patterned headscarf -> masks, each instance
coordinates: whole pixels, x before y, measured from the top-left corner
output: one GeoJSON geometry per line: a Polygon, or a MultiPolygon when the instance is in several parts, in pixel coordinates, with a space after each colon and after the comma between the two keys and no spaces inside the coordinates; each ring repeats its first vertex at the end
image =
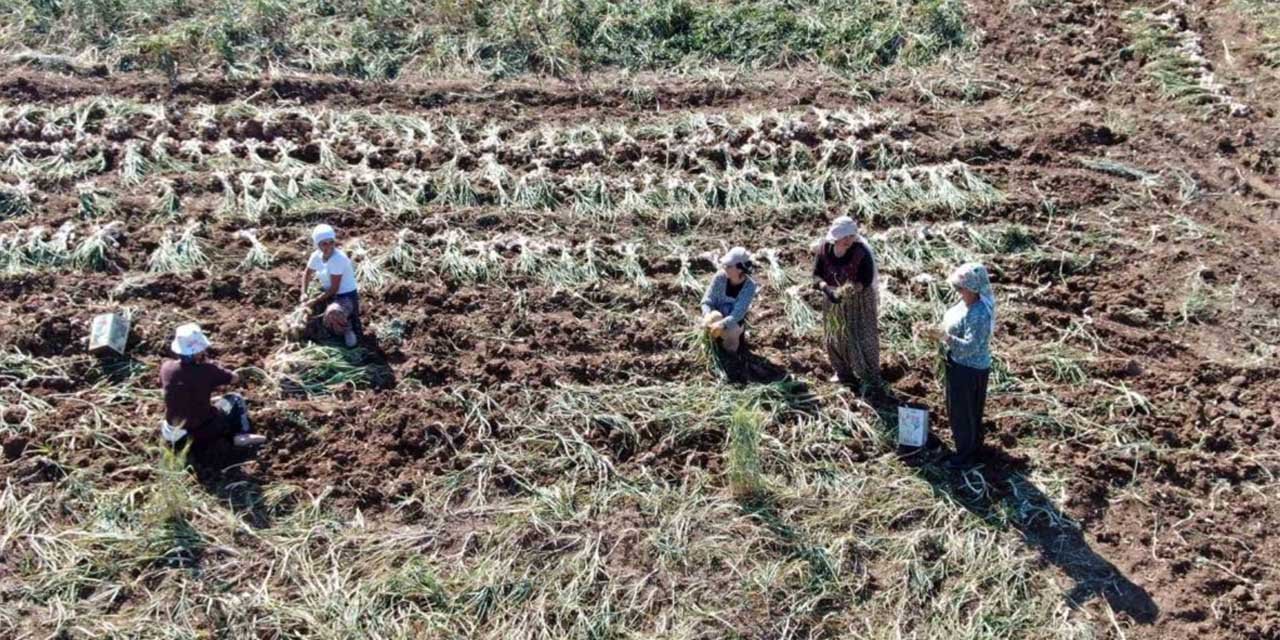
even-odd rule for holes
{"type": "Polygon", "coordinates": [[[991,317],[991,330],[994,335],[996,316],[996,302],[987,269],[980,263],[966,263],[957,268],[949,277],[948,281],[952,286],[967,289],[978,294],[981,302],[988,307],[991,317]]]}

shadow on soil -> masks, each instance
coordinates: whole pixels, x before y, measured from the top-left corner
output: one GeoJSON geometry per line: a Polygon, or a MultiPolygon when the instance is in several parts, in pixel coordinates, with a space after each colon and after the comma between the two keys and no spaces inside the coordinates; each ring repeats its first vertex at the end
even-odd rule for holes
{"type": "Polygon", "coordinates": [[[188,460],[197,480],[206,491],[227,503],[249,525],[255,528],[269,528],[275,520],[287,514],[293,506],[291,501],[279,504],[272,504],[264,497],[261,480],[244,472],[243,466],[255,456],[255,450],[237,448],[228,443],[221,442],[202,451],[192,453],[188,460]]]}
{"type": "MultiPolygon", "coordinates": [[[[1159,614],[1158,606],[1146,590],[1132,581],[1091,547],[1078,523],[1068,516],[1030,479],[1026,461],[1013,459],[988,447],[983,451],[984,463],[968,470],[946,470],[929,450],[910,450],[902,460],[934,488],[935,493],[950,499],[997,529],[1017,531],[1028,546],[1036,550],[1044,561],[1059,569],[1075,583],[1065,595],[1069,606],[1078,608],[1098,597],[1104,598],[1114,611],[1125,614],[1138,624],[1152,624],[1159,614]]],[[[885,397],[875,403],[883,428],[897,436],[897,402],[891,397],[885,397]]],[[[936,438],[931,434],[931,446],[936,438]]]]}
{"type": "Polygon", "coordinates": [[[737,384],[744,384],[751,383],[766,384],[782,382],[791,378],[786,369],[752,350],[745,342],[737,354],[730,354],[720,347],[716,346],[716,358],[720,368],[729,382],[737,384]]]}

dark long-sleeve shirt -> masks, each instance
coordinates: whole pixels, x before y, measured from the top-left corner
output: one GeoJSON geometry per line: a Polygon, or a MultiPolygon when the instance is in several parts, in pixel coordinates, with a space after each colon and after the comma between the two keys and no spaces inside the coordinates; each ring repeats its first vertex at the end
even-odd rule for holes
{"type": "Polygon", "coordinates": [[[866,287],[871,287],[875,271],[873,260],[866,248],[860,243],[855,243],[842,257],[835,256],[832,243],[823,242],[822,247],[816,252],[813,271],[813,277],[832,287],[838,287],[855,281],[866,287]]]}
{"type": "Polygon", "coordinates": [[[184,364],[178,360],[165,360],[160,367],[160,380],[163,391],[166,421],[173,426],[183,428],[195,439],[201,440],[207,437],[206,433],[211,423],[219,414],[211,403],[211,395],[216,388],[229,384],[234,380],[234,373],[212,362],[192,363],[184,364]]]}

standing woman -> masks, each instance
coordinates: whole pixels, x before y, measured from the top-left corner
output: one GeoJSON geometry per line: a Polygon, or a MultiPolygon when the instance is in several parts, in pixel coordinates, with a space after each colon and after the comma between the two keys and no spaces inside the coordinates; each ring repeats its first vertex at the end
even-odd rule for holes
{"type": "Polygon", "coordinates": [[[312,231],[312,239],[316,249],[311,255],[301,278],[300,302],[309,310],[323,309],[322,325],[332,335],[341,337],[347,347],[355,347],[362,332],[358,293],[353,265],[349,258],[336,245],[336,233],[330,225],[320,224],[312,231]],[[320,285],[322,291],[311,299],[307,297],[307,284],[314,277],[320,285]]]}
{"type": "Polygon", "coordinates": [[[987,270],[981,263],[967,263],[956,269],[947,280],[961,297],[961,301],[947,310],[942,325],[941,338],[947,349],[946,372],[946,392],[948,413],[956,451],[946,464],[951,468],[964,468],[971,465],[983,442],[983,414],[991,363],[990,342],[994,329],[996,305],[987,270]]]}
{"type": "Polygon", "coordinates": [[[860,233],[856,222],[847,215],[835,219],[825,237],[815,243],[814,285],[824,296],[824,342],[835,373],[831,380],[847,384],[858,380],[865,387],[880,388],[881,380],[878,317],[878,272],[871,246],[860,233]]]}
{"type": "Polygon", "coordinates": [[[756,291],[756,283],[750,276],[753,269],[750,255],[744,247],[735,247],[719,259],[721,269],[714,277],[701,302],[704,326],[728,353],[734,354],[738,352],[745,329],[745,320],[756,291]]]}

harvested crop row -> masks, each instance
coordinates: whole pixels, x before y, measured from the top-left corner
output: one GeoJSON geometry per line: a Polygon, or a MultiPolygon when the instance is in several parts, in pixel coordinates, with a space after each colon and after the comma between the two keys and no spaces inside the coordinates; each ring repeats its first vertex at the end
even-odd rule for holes
{"type": "MultiPolygon", "coordinates": [[[[452,161],[436,171],[325,172],[299,168],[286,171],[218,172],[207,177],[203,184],[184,178],[183,197],[218,194],[220,214],[241,217],[249,222],[302,220],[321,210],[348,207],[367,207],[394,221],[433,205],[464,207],[493,205],[515,209],[570,210],[585,220],[611,221],[623,214],[669,214],[675,211],[838,204],[853,205],[869,216],[891,218],[942,211],[960,214],[980,211],[1001,203],[1003,194],[964,164],[955,161],[943,165],[917,166],[886,171],[796,171],[779,174],[752,166],[718,171],[712,167],[684,176],[667,174],[612,175],[599,171],[554,174],[540,169],[518,175],[495,163],[471,172],[462,171],[452,161]]],[[[88,181],[75,185],[82,217],[108,217],[118,197],[88,181]]],[[[162,219],[177,219],[181,204],[173,180],[145,181],[146,191],[156,215],[162,219]]],[[[29,211],[33,188],[21,182],[10,190],[10,212],[29,211]]]]}
{"type": "Polygon", "coordinates": [[[0,106],[0,139],[54,142],[98,135],[119,143],[132,139],[151,140],[164,137],[243,141],[254,138],[266,143],[282,137],[302,143],[325,137],[340,142],[367,142],[376,146],[444,147],[447,151],[463,151],[476,146],[480,152],[494,151],[497,147],[534,148],[600,141],[607,144],[622,140],[664,140],[707,144],[719,140],[752,137],[781,144],[794,140],[808,142],[854,136],[864,138],[893,126],[899,115],[892,111],[874,113],[840,108],[829,109],[814,107],[801,111],[694,113],[634,123],[612,121],[548,124],[537,120],[477,121],[448,117],[426,117],[410,113],[365,110],[260,106],[249,103],[226,105],[201,104],[187,110],[171,110],[162,106],[121,98],[95,97],[56,107],[24,104],[0,106]]]}
{"type": "Polygon", "coordinates": [[[37,176],[52,182],[99,172],[111,165],[130,175],[206,166],[225,170],[241,166],[281,169],[314,165],[330,170],[431,169],[451,161],[466,169],[492,163],[510,167],[543,167],[555,171],[596,166],[626,171],[662,166],[690,170],[706,163],[721,168],[752,163],[774,170],[873,168],[888,169],[904,165],[914,153],[911,144],[890,131],[893,114],[872,115],[815,110],[807,114],[750,114],[733,121],[722,115],[698,115],[685,120],[632,127],[617,123],[580,126],[574,129],[541,128],[508,133],[491,124],[478,136],[465,134],[450,121],[449,132],[437,136],[431,123],[406,116],[368,116],[360,122],[393,120],[389,129],[329,130],[316,134],[293,127],[282,135],[263,133],[261,122],[251,121],[257,136],[224,135],[216,124],[204,135],[174,127],[162,118],[143,128],[147,135],[124,137],[106,134],[82,116],[98,108],[93,102],[80,111],[64,112],[60,121],[75,120],[76,125],[32,122],[26,112],[11,129],[33,135],[16,135],[0,145],[0,164],[8,174],[24,178],[37,176]]]}
{"type": "Polygon", "coordinates": [[[1187,27],[1185,15],[1188,8],[1184,0],[1173,0],[1168,11],[1156,12],[1143,8],[1137,8],[1125,13],[1125,20],[1134,43],[1134,49],[1144,60],[1143,69],[1165,97],[1189,105],[1207,108],[1210,112],[1221,111],[1234,116],[1249,114],[1250,108],[1232,97],[1224,84],[1216,78],[1210,62],[1204,55],[1200,34],[1187,27]]]}

